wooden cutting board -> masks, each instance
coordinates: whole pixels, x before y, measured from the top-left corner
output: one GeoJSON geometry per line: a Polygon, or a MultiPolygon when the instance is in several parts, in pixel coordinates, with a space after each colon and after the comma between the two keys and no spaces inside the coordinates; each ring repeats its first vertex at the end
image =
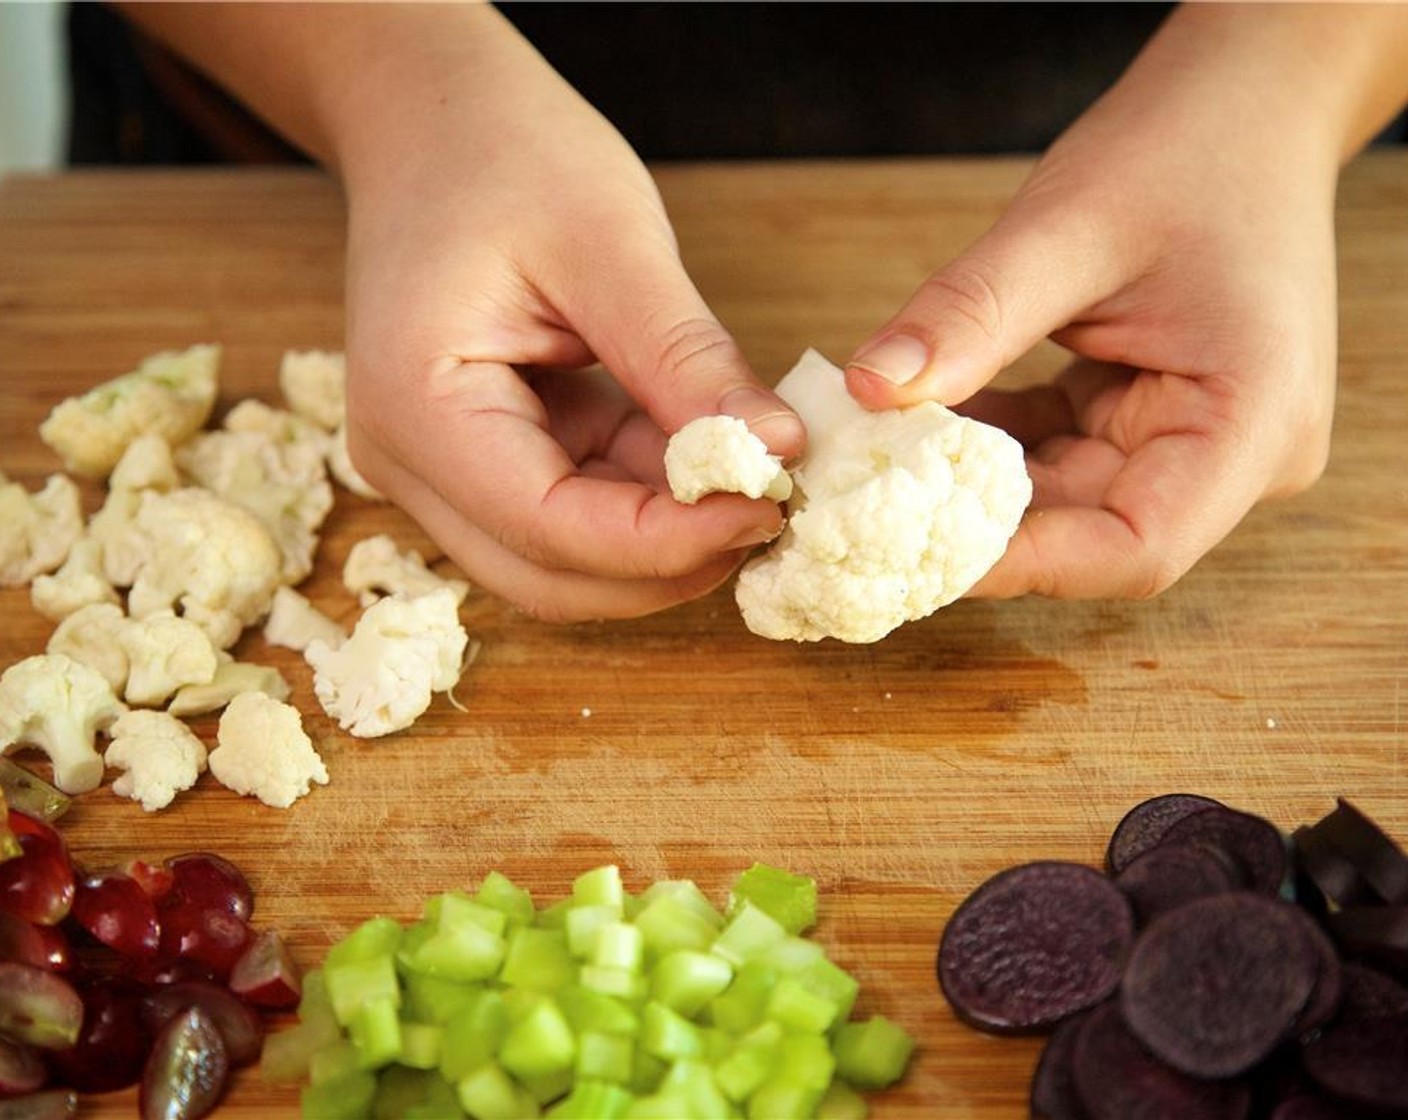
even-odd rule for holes
{"type": "MultiPolygon", "coordinates": [[[[1022,1115],[1038,1041],[988,1038],[958,1025],[936,989],[932,963],[943,923],[964,894],[1002,866],[1043,856],[1097,863],[1110,829],[1128,806],[1158,791],[1194,789],[1291,825],[1323,815],[1341,793],[1408,838],[1408,494],[1402,459],[1408,416],[1408,155],[1370,155],[1348,169],[1341,198],[1342,375],[1335,448],[1325,479],[1306,495],[1261,508],[1174,590],[1147,603],[962,602],[873,646],[773,644],[747,634],[728,592],[643,620],[558,628],[536,623],[476,592],[463,616],[483,650],[457,693],[463,711],[441,698],[412,731],[369,743],[343,735],[318,707],[302,660],[249,634],[237,652],[283,670],[333,779],[287,812],[233,796],[208,777],[167,811],[151,814],[103,789],[78,800],[63,829],[84,864],[213,848],[244,866],[258,891],[256,922],[280,927],[305,965],[361,920],[378,912],[410,920],[426,896],[500,869],[551,901],[584,869],[613,860],[634,888],[664,876],[692,878],[717,899],[738,871],[761,859],[816,876],[823,892],[819,939],[862,982],[861,1009],[893,1016],[920,1040],[908,1081],[873,1101],[881,1120],[1014,1120],[1022,1115]]],[[[0,184],[0,470],[34,485],[58,465],[35,431],[53,404],[159,349],[217,340],[227,347],[222,406],[250,394],[276,402],[275,369],[285,348],[341,347],[341,206],[334,188],[313,172],[216,172],[19,177],[0,184]]],[[[697,283],[761,372],[776,377],[810,344],[841,359],[936,266],[990,223],[1027,170],[1022,161],[671,167],[658,176],[697,283]]],[[[351,544],[378,531],[436,557],[433,544],[401,513],[342,495],[326,527],[319,567],[303,590],[349,624],[358,610],[338,577],[351,544]]],[[[0,665],[41,650],[50,630],[20,589],[0,591],[0,665]]],[[[241,1120],[294,1116],[296,1095],[241,1074],[219,1115],[241,1120]]],[[[1056,368],[1058,352],[1043,346],[1021,362],[1013,377],[1037,378],[1056,368]]],[[[85,1116],[135,1116],[135,1092],[102,1097],[85,1116]]]]}

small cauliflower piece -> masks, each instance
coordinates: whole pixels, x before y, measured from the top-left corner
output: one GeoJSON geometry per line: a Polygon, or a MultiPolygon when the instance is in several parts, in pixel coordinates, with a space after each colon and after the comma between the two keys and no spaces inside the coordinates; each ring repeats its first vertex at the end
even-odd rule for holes
{"type": "Polygon", "coordinates": [[[240,795],[252,795],[271,807],[286,808],[310,791],[312,783],[326,784],[329,780],[326,767],[303,728],[297,708],[260,692],[245,692],[232,699],[219,720],[216,748],[207,757],[210,771],[220,783],[240,795]]]}
{"type": "Polygon", "coordinates": [[[100,785],[104,773],[103,760],[94,747],[96,734],[106,729],[127,710],[104,678],[94,670],[62,654],[33,655],[11,666],[0,678],[0,755],[22,745],[34,745],[48,755],[53,765],[53,784],[68,794],[86,793],[100,785]]]}
{"type": "Polygon", "coordinates": [[[207,765],[207,753],[202,740],[180,720],[165,712],[141,710],[127,712],[114,722],[109,731],[111,741],[103,757],[107,765],[125,771],[112,781],[113,794],[139,801],[145,811],[152,812],[169,806],[177,793],[192,788],[207,765]]]}
{"type": "Polygon", "coordinates": [[[71,472],[88,477],[106,477],[136,438],[146,432],[158,432],[173,446],[183,442],[207,422],[216,400],[221,349],[218,345],[198,345],[181,352],[167,351],[147,357],[135,370],[105,382],[81,396],[68,399],[56,407],[40,427],[40,438],[60,455],[71,472]]]}
{"type": "Polygon", "coordinates": [[[76,541],[64,563],[55,573],[35,576],[30,588],[31,602],[39,613],[53,621],[60,621],[86,606],[103,603],[118,604],[119,598],[115,588],[106,576],[103,565],[103,549],[99,540],[85,534],[76,541]]]}
{"type": "Polygon", "coordinates": [[[457,606],[465,600],[470,585],[466,580],[442,577],[430,570],[420,553],[412,548],[400,552],[391,536],[380,534],[359,541],[351,548],[343,569],[343,581],[348,590],[357,595],[363,608],[370,605],[382,594],[397,594],[411,598],[445,588],[453,592],[457,606]]]}
{"type": "Polygon", "coordinates": [[[454,590],[443,587],[411,599],[398,594],[378,600],[363,613],[349,639],[336,650],[317,640],[309,644],[304,656],[314,670],[314,690],[325,711],[355,737],[378,737],[410,726],[428,707],[434,692],[451,690],[460,677],[468,636],[459,620],[454,590]]]}
{"type": "Polygon", "coordinates": [[[342,424],[345,414],[346,362],[343,353],[313,350],[309,351],[287,351],[283,355],[278,376],[281,392],[292,411],[315,423],[325,431],[332,432],[342,424]]]}
{"type": "Polygon", "coordinates": [[[89,522],[86,535],[100,545],[104,576],[116,587],[130,587],[144,559],[144,548],[140,535],[131,532],[143,491],[169,492],[180,487],[181,482],[170,445],[162,435],[152,432],[140,436],[130,444],[108,479],[109,493],[102,506],[89,522]]]}
{"type": "Polygon", "coordinates": [[[266,614],[281,572],[282,554],[264,524],[248,510],[200,488],[184,488],[165,494],[145,490],[131,530],[143,558],[127,600],[130,617],[139,619],[161,610],[179,607],[179,614],[201,625],[218,649],[232,646],[246,626],[253,625],[266,614]]]}
{"type": "Polygon", "coordinates": [[[274,407],[254,398],[247,398],[237,403],[224,418],[223,429],[233,432],[248,432],[267,436],[282,444],[295,444],[313,449],[321,457],[326,456],[330,435],[315,422],[294,412],[274,407]]]}
{"type": "Polygon", "coordinates": [[[311,604],[307,598],[292,588],[282,585],[275,591],[270,611],[264,625],[264,639],[271,644],[303,652],[315,638],[334,650],[348,639],[347,632],[342,626],[311,604]]]}
{"type": "Polygon", "coordinates": [[[214,677],[207,683],[186,685],[176,692],[166,710],[173,716],[187,718],[212,712],[224,707],[236,696],[246,692],[259,692],[279,700],[286,700],[292,692],[287,681],[278,670],[270,666],[236,661],[222,651],[214,677]]]}
{"type": "Polygon", "coordinates": [[[722,492],[742,493],[749,497],[783,501],[791,495],[793,483],[779,456],[771,455],[762,440],[752,433],[742,419],[724,415],[697,417],[673,435],[668,442],[664,457],[667,480],[675,499],[684,504],[694,504],[707,494],[722,492]]]}
{"type": "Polygon", "coordinates": [[[60,567],[83,532],[83,517],[79,492],[73,480],[62,474],[51,475],[41,490],[32,494],[20,483],[10,481],[0,471],[0,586],[18,586],[28,583],[38,575],[51,572],[60,567]]]}
{"type": "Polygon", "coordinates": [[[817,353],[809,350],[776,389],[800,415],[808,431],[808,450],[792,474],[796,484],[787,527],[772,548],[744,565],[734,591],[748,629],[767,638],[812,641],[830,636],[849,642],[875,642],[905,622],[923,618],[967,592],[1002,556],[1032,496],[1021,445],[1001,430],[960,416],[931,401],[881,413],[865,410],[847,394],[842,372],[817,353]]]}
{"type": "Polygon", "coordinates": [[[128,704],[144,707],[160,707],[177,691],[187,685],[203,685],[213,681],[219,664],[216,648],[207,633],[195,622],[178,616],[170,609],[153,612],[138,620],[131,620],[119,631],[118,639],[128,659],[129,671],[124,696],[128,704]]]}
{"type": "Polygon", "coordinates": [[[116,696],[125,692],[130,663],[119,637],[129,621],[119,605],[107,603],[98,603],[83,607],[66,617],[57,627],[47,643],[46,653],[66,656],[98,672],[109,684],[116,696]]]}

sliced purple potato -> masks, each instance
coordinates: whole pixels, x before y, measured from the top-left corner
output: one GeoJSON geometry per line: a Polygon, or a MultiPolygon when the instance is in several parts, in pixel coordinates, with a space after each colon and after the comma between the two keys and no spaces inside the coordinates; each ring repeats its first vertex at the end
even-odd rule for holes
{"type": "Polygon", "coordinates": [[[1269,1115],[1269,1120],[1365,1120],[1354,1107],[1321,1095],[1304,1093],[1280,1102],[1269,1115]]]}
{"type": "Polygon", "coordinates": [[[1374,891],[1352,862],[1311,826],[1302,825],[1291,833],[1293,858],[1298,876],[1303,880],[1307,880],[1318,893],[1338,907],[1354,906],[1377,901],[1374,891]]]}
{"type": "Polygon", "coordinates": [[[1022,1033],[1048,1029],[1068,1016],[1106,1000],[1117,987],[1133,939],[1134,923],[1130,902],[1108,877],[1089,867],[1061,861],[1040,861],[1004,870],[986,881],[959,906],[945,928],[939,950],[937,971],[943,993],[960,1018],[979,1029],[996,1033],[1022,1033]]]}
{"type": "Polygon", "coordinates": [[[1160,914],[1197,898],[1236,889],[1242,886],[1239,872],[1226,855],[1216,848],[1202,843],[1172,844],[1165,843],[1144,852],[1132,859],[1115,878],[1116,885],[1130,897],[1138,925],[1145,926],[1160,914]]]}
{"type": "Polygon", "coordinates": [[[1290,904],[1248,892],[1230,892],[1197,900],[1157,918],[1136,940],[1121,986],[1120,1006],[1130,1030],[1157,1057],[1182,1072],[1197,1078],[1228,1078],[1242,1074],[1270,1055],[1294,1030],[1318,980],[1319,959],[1302,925],[1303,915],[1290,904]]]}
{"type": "Polygon", "coordinates": [[[1187,816],[1205,809],[1221,807],[1221,803],[1211,798],[1191,793],[1173,793],[1156,796],[1141,802],[1128,811],[1115,827],[1108,845],[1105,860],[1106,871],[1116,876],[1139,855],[1157,846],[1172,825],[1187,816]]]}
{"type": "Polygon", "coordinates": [[[1369,905],[1345,909],[1327,915],[1325,921],[1330,933],[1346,956],[1370,965],[1403,982],[1408,982],[1408,905],[1378,906],[1369,905]]]}
{"type": "Polygon", "coordinates": [[[1085,1017],[1075,1039],[1073,1071],[1076,1090],[1090,1120],[1227,1120],[1242,1120],[1250,1114],[1251,1093],[1246,1085],[1236,1080],[1208,1081],[1188,1077],[1155,1058],[1127,1028],[1116,1002],[1111,1000],[1085,1017]]]}
{"type": "Polygon", "coordinates": [[[1083,1013],[1063,1020],[1049,1037],[1039,1058],[1032,1080],[1030,1102],[1031,1120],[1089,1120],[1088,1114],[1082,1103],[1074,1082],[1074,1056],[1076,1039],[1087,1014],[1083,1013]]]}
{"type": "Polygon", "coordinates": [[[1381,971],[1357,962],[1348,961],[1341,964],[1343,992],[1338,1017],[1345,1020],[1404,1014],[1408,1014],[1408,987],[1381,971]]]}
{"type": "Polygon", "coordinates": [[[1337,947],[1319,923],[1302,908],[1289,905],[1288,912],[1296,916],[1314,956],[1316,971],[1315,982],[1305,1004],[1296,1018],[1291,1031],[1292,1037],[1302,1037],[1331,1021],[1339,1011],[1344,993],[1343,967],[1337,947]]]}
{"type": "Polygon", "coordinates": [[[1350,862],[1381,902],[1389,904],[1408,904],[1408,855],[1376,824],[1345,799],[1339,798],[1335,809],[1313,826],[1313,832],[1350,862]]]}
{"type": "Polygon", "coordinates": [[[1216,807],[1189,815],[1171,825],[1163,837],[1162,844],[1202,843],[1220,850],[1241,873],[1246,889],[1266,895],[1278,895],[1287,877],[1289,862],[1286,841],[1274,825],[1259,816],[1223,807],[1216,807]]]}
{"type": "Polygon", "coordinates": [[[1408,1113],[1408,1014],[1343,1021],[1327,1029],[1305,1045],[1302,1060],[1308,1073],[1330,1095],[1362,1108],[1381,1110],[1396,1115],[1408,1113]]]}

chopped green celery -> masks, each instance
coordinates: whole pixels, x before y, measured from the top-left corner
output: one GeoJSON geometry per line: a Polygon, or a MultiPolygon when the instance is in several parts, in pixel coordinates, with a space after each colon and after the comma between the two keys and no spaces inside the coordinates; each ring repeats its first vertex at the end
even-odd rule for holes
{"type": "Polygon", "coordinates": [[[439,1065],[441,1075],[448,1081],[457,1082],[494,1057],[508,1032],[509,1016],[503,995],[495,990],[480,990],[445,1023],[439,1065]]]}
{"type": "Polygon", "coordinates": [[[498,1059],[503,1068],[521,1081],[558,1073],[572,1069],[576,1056],[576,1039],[566,1017],[555,1001],[544,996],[521,1019],[510,1026],[498,1053],[498,1059]]]}
{"type": "Polygon", "coordinates": [[[776,984],[769,995],[766,1011],[767,1016],[793,1031],[815,1034],[821,1034],[828,1030],[837,1017],[837,1006],[833,1001],[809,991],[792,976],[784,976],[776,984]]]}
{"type": "MultiPolygon", "coordinates": [[[[426,1102],[432,1083],[445,1084],[439,1077],[422,1070],[408,1068],[401,1065],[393,1065],[383,1070],[378,1077],[375,1095],[371,1108],[372,1120],[401,1120],[411,1109],[426,1102]]],[[[456,1104],[451,1117],[460,1113],[456,1104]]]]}
{"type": "Polygon", "coordinates": [[[534,902],[530,893],[512,882],[508,877],[497,871],[491,871],[486,875],[474,897],[480,903],[504,913],[510,925],[524,926],[534,924],[536,913],[534,902]]]}
{"type": "Polygon", "coordinates": [[[903,1076],[914,1049],[914,1040],[904,1029],[883,1016],[877,1015],[863,1021],[847,1022],[838,1029],[833,1043],[838,1075],[853,1086],[862,1089],[879,1089],[893,1084],[903,1076]]]}
{"type": "Polygon", "coordinates": [[[598,930],[590,962],[597,967],[621,969],[633,973],[642,971],[644,955],[644,934],[637,925],[621,921],[614,921],[603,924],[598,930]]]}
{"type": "Polygon", "coordinates": [[[387,995],[363,1001],[352,1013],[346,1025],[349,1037],[358,1052],[360,1066],[364,1069],[377,1069],[399,1059],[402,1049],[401,1025],[398,1015],[398,1000],[387,995]]]}
{"type": "Polygon", "coordinates": [[[535,912],[534,920],[532,924],[541,929],[565,929],[566,919],[572,908],[572,901],[570,897],[556,902],[535,912]]]}
{"type": "Polygon", "coordinates": [[[858,1092],[841,1080],[834,1080],[819,1103],[815,1113],[816,1120],[868,1120],[868,1106],[858,1092]]]}
{"type": "Polygon", "coordinates": [[[574,958],[581,960],[591,959],[595,954],[598,935],[603,926],[610,924],[620,925],[618,911],[609,905],[584,905],[573,907],[567,912],[565,926],[569,949],[574,958]]]}
{"type": "Polygon", "coordinates": [[[694,1120],[690,1114],[688,1101],[676,1093],[655,1093],[650,1095],[638,1097],[629,1105],[623,1115],[624,1120],[694,1120]]]}
{"type": "Polygon", "coordinates": [[[662,894],[642,906],[634,920],[634,925],[641,933],[647,955],[653,960],[674,951],[682,949],[706,950],[713,944],[719,929],[685,900],[682,894],[662,894]]]}
{"type": "Polygon", "coordinates": [[[505,959],[506,947],[503,938],[472,922],[438,929],[422,939],[415,937],[399,959],[407,969],[446,979],[463,982],[486,980],[496,975],[505,959]]]}
{"type": "Polygon", "coordinates": [[[819,943],[800,936],[791,935],[770,946],[758,955],[758,960],[775,968],[782,973],[795,973],[819,960],[825,959],[825,951],[819,943]]]}
{"type": "Polygon", "coordinates": [[[336,1080],[353,1073],[362,1071],[359,1054],[354,1044],[344,1036],[340,1036],[337,1040],[312,1055],[309,1062],[309,1079],[312,1084],[320,1084],[326,1081],[336,1080]]]}
{"type": "Polygon", "coordinates": [[[796,981],[807,990],[834,1003],[837,1008],[835,1023],[839,1024],[848,1019],[854,1006],[859,990],[859,982],[845,970],[823,956],[805,966],[793,975],[796,981]]]}
{"type": "Polygon", "coordinates": [[[625,1036],[589,1030],[578,1033],[575,1075],[580,1080],[607,1082],[624,1085],[631,1079],[635,1046],[634,1040],[625,1036]]]}
{"type": "Polygon", "coordinates": [[[380,998],[390,998],[397,1008],[400,1003],[400,989],[394,962],[390,955],[376,955],[326,962],[322,971],[333,1012],[338,1022],[345,1027],[358,1007],[365,1002],[380,998]]]}
{"type": "Polygon", "coordinates": [[[650,885],[639,897],[639,909],[644,909],[662,897],[669,897],[709,923],[717,932],[724,924],[724,917],[691,879],[662,880],[650,885]]]}
{"type": "Polygon", "coordinates": [[[409,1108],[403,1115],[402,1120],[462,1120],[466,1115],[459,1102],[456,1085],[432,1074],[428,1076],[425,1099],[409,1108]]]}
{"type": "Polygon", "coordinates": [[[789,935],[783,926],[763,910],[744,899],[712,945],[711,951],[738,967],[748,960],[759,957],[766,951],[785,939],[789,935]]]}
{"type": "Polygon", "coordinates": [[[690,950],[677,950],[661,957],[652,972],[650,993],[651,998],[692,1019],[713,999],[728,987],[733,977],[733,969],[727,961],[713,954],[690,950]]]}
{"type": "Polygon", "coordinates": [[[452,980],[407,969],[402,975],[404,1016],[424,1023],[445,1024],[457,1012],[485,988],[479,983],[452,980]]]}
{"type": "Polygon", "coordinates": [[[776,969],[757,961],[749,961],[736,970],[732,984],[707,1006],[708,1016],[714,1025],[733,1034],[741,1035],[764,1020],[770,992],[780,976],[776,969]]]}
{"type": "Polygon", "coordinates": [[[566,932],[562,930],[521,927],[513,930],[509,937],[499,978],[504,984],[535,992],[553,992],[576,979],[577,967],[568,949],[566,932]]]}
{"type": "Polygon", "coordinates": [[[565,986],[554,997],[562,1009],[574,1031],[579,1034],[588,1031],[634,1038],[639,1029],[639,1017],[631,1008],[617,998],[578,985],[565,986]]]}
{"type": "Polygon", "coordinates": [[[505,932],[508,919],[503,911],[483,904],[462,891],[448,891],[432,897],[425,906],[424,918],[438,930],[449,928],[458,928],[466,924],[476,925],[492,934],[502,937],[505,932]]]}
{"type": "Polygon", "coordinates": [[[620,1120],[625,1114],[633,1099],[630,1092],[618,1085],[602,1081],[578,1080],[569,1095],[552,1107],[546,1114],[549,1120],[620,1120]]]}
{"type": "Polygon", "coordinates": [[[600,994],[631,1002],[639,1001],[648,994],[648,982],[643,974],[619,968],[608,968],[589,965],[581,967],[578,982],[582,987],[600,994]]]}
{"type": "Polygon", "coordinates": [[[635,1050],[630,1081],[626,1087],[634,1093],[640,1095],[653,1094],[668,1070],[668,1064],[637,1045],[635,1050]]]}
{"type": "Polygon", "coordinates": [[[646,1003],[643,1009],[639,1045],[646,1052],[666,1062],[702,1057],[705,1052],[705,1040],[701,1027],[659,1002],[652,1001],[646,1003]]]}
{"type": "Polygon", "coordinates": [[[829,1086],[835,1073],[836,1063],[828,1041],[819,1035],[789,1035],[784,1036],[778,1047],[778,1063],[774,1071],[774,1079],[789,1081],[818,1090],[819,1095],[829,1086]]]}
{"type": "Polygon", "coordinates": [[[572,892],[572,905],[576,907],[604,905],[612,909],[618,918],[623,914],[625,893],[619,868],[614,865],[605,865],[583,873],[574,880],[572,892]]]}
{"type": "Polygon", "coordinates": [[[773,1077],[761,1085],[748,1099],[745,1113],[749,1120],[810,1120],[824,1094],[824,1090],[773,1077]]]}
{"type": "Polygon", "coordinates": [[[441,1025],[406,1020],[401,1023],[402,1046],[399,1064],[419,1071],[434,1070],[439,1066],[443,1047],[444,1029],[441,1025]]]}
{"type": "Polygon", "coordinates": [[[664,1077],[657,1092],[662,1095],[679,1096],[686,1104],[689,1116],[695,1120],[726,1120],[737,1115],[733,1105],[716,1082],[709,1066],[699,1061],[683,1060],[674,1063],[664,1077]]]}
{"type": "Polygon", "coordinates": [[[537,1105],[541,1107],[561,1098],[569,1092],[574,1081],[574,1071],[570,1068],[551,1073],[533,1076],[522,1080],[524,1089],[537,1105]]]}
{"type": "Polygon", "coordinates": [[[735,880],[729,899],[729,915],[735,914],[744,902],[750,902],[778,921],[789,934],[798,934],[813,926],[817,919],[818,898],[817,885],[813,879],[762,863],[756,863],[735,880]]]}
{"type": "Polygon", "coordinates": [[[456,1089],[459,1105],[475,1120],[534,1120],[541,1114],[537,1104],[522,1086],[518,1085],[500,1065],[489,1061],[457,1082],[456,1089]]]}
{"type": "Polygon", "coordinates": [[[377,916],[363,922],[328,950],[324,962],[324,968],[341,963],[375,957],[390,957],[395,953],[403,932],[400,923],[389,917],[377,916]]]}
{"type": "Polygon", "coordinates": [[[377,1086],[377,1078],[372,1072],[354,1069],[337,1077],[304,1086],[300,1092],[300,1114],[303,1120],[369,1120],[377,1086]]]}
{"type": "Polygon", "coordinates": [[[312,969],[303,975],[302,991],[297,1011],[298,1022],[290,1028],[272,1033],[266,1036],[260,1059],[260,1074],[262,1079],[271,1083],[290,1083],[306,1079],[310,1060],[313,1054],[341,1039],[342,1031],[333,1013],[321,969],[312,969]]]}
{"type": "Polygon", "coordinates": [[[784,1032],[780,1024],[769,1021],[738,1040],[733,1050],[715,1064],[714,1078],[728,1097],[736,1102],[743,1102],[765,1081],[770,1077],[779,1060],[779,1051],[784,1032]]]}

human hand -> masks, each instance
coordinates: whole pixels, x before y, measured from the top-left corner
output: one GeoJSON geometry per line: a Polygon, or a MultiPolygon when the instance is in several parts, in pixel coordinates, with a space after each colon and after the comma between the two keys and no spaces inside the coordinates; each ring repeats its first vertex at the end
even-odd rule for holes
{"type": "Polygon", "coordinates": [[[799,452],[804,433],[794,414],[756,379],[683,270],[665,211],[647,172],[617,133],[511,33],[494,12],[481,9],[476,64],[429,74],[419,88],[436,88],[440,100],[398,100],[379,109],[390,121],[337,152],[349,198],[349,445],[366,479],[408,511],[476,582],[540,618],[564,620],[644,614],[702,594],[727,578],[749,548],[778,533],[782,515],[775,503],[722,494],[687,508],[671,498],[662,467],[667,435],[702,414],[722,412],[744,418],[776,455],[799,452]],[[614,377],[584,370],[598,359],[614,377]]]}

